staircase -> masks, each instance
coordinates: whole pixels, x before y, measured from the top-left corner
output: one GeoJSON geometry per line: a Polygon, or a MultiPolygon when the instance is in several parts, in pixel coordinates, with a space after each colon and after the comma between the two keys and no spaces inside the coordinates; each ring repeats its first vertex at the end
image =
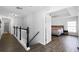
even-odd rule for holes
{"type": "Polygon", "coordinates": [[[30,38],[29,33],[30,35],[29,31],[30,33],[29,28],[30,27],[24,28],[23,29],[20,25],[20,27],[16,26],[12,27],[14,28],[14,35],[16,38],[22,45],[27,51],[30,50],[31,46],[32,48],[31,44],[34,39],[39,33],[38,31],[30,40],[29,36],[30,38]],[[22,31],[25,31],[26,35],[25,33],[26,37],[27,38],[23,38],[22,35],[22,31]],[[23,42],[23,40],[24,40],[24,41],[23,42]]]}

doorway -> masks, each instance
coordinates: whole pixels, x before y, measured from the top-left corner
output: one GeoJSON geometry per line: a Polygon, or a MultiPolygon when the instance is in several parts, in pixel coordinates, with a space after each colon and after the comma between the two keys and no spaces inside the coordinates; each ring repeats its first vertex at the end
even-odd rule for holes
{"type": "Polygon", "coordinates": [[[4,23],[4,33],[9,33],[10,32],[9,29],[9,22],[5,22],[7,23],[4,23]]]}
{"type": "Polygon", "coordinates": [[[3,22],[3,27],[2,25],[3,31],[3,33],[10,33],[11,27],[11,22],[10,18],[2,18],[3,22]]]}

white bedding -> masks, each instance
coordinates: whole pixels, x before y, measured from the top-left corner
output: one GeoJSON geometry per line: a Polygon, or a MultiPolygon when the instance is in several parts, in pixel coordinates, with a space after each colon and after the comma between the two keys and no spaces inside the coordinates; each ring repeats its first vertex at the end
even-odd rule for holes
{"type": "Polygon", "coordinates": [[[63,28],[58,28],[60,29],[52,29],[52,34],[55,35],[61,35],[63,32],[63,28]]]}

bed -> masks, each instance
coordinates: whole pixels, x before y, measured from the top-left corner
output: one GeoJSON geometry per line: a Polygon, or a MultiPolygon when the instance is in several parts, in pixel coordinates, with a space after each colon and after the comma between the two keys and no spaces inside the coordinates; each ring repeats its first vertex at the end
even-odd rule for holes
{"type": "Polygon", "coordinates": [[[58,36],[64,33],[64,29],[63,25],[52,25],[52,26],[51,30],[52,28],[51,32],[52,30],[52,35],[57,35],[58,36]]]}

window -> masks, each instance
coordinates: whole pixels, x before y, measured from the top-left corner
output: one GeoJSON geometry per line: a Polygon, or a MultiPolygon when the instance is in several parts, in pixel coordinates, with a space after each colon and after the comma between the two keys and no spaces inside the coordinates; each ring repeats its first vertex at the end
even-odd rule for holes
{"type": "Polygon", "coordinates": [[[67,23],[68,27],[68,32],[76,32],[76,21],[70,21],[67,23]]]}

